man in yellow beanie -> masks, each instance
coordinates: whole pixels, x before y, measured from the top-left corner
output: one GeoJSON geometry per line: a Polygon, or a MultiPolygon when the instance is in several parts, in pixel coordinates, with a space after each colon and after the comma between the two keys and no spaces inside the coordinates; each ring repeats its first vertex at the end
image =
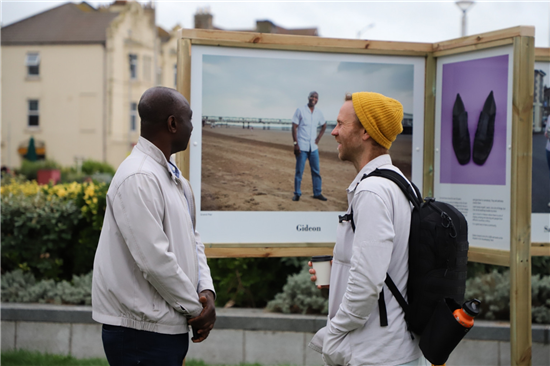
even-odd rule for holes
{"type": "MultiPolygon", "coordinates": [[[[332,133],[338,143],[339,159],[353,163],[358,173],[347,189],[349,207],[346,215],[342,216],[338,226],[330,279],[329,314],[327,325],[316,334],[310,344],[311,348],[322,354],[325,365],[427,365],[418,345],[418,338],[413,339],[407,329],[402,308],[385,284],[386,273],[390,275],[400,292],[406,294],[408,274],[408,243],[411,214],[411,207],[408,200],[397,185],[385,178],[377,177],[361,178],[377,169],[390,169],[403,175],[392,163],[389,152],[392,143],[402,131],[403,108],[400,102],[377,93],[359,92],[347,98],[338,115],[337,124],[332,133]],[[379,314],[385,306],[387,312],[387,325],[379,314]],[[384,299],[384,305],[379,309],[379,297],[384,299]]],[[[314,281],[315,270],[309,269],[314,281]]]]}

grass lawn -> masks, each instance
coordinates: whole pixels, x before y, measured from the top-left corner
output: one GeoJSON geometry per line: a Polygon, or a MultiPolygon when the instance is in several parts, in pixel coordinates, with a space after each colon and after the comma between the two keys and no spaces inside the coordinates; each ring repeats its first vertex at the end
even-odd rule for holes
{"type": "MultiPolygon", "coordinates": [[[[39,353],[21,350],[1,352],[1,360],[0,364],[3,366],[109,366],[107,360],[98,358],[94,359],[76,359],[70,356],[65,356],[39,353]]],[[[190,360],[186,360],[185,365],[188,366],[210,366],[202,361],[190,360]]],[[[242,364],[239,366],[263,366],[260,364],[242,364]]]]}

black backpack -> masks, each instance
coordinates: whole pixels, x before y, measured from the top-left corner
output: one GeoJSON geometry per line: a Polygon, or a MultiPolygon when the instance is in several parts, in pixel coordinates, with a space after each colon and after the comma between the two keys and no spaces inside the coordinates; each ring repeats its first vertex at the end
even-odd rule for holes
{"type": "MultiPolygon", "coordinates": [[[[407,287],[408,304],[388,274],[385,283],[401,306],[404,311],[409,330],[421,336],[437,305],[445,299],[452,299],[461,305],[464,300],[467,266],[468,240],[466,219],[456,208],[449,204],[441,202],[437,202],[432,198],[421,199],[421,193],[415,185],[396,172],[388,169],[377,169],[369,174],[365,174],[361,180],[373,176],[386,178],[394,182],[403,192],[413,206],[409,239],[409,275],[407,287]]],[[[383,291],[378,300],[380,312],[380,326],[388,326],[387,315],[383,291]]],[[[353,231],[355,231],[355,224],[353,220],[353,208],[349,214],[340,216],[340,221],[350,221],[353,231]]]]}

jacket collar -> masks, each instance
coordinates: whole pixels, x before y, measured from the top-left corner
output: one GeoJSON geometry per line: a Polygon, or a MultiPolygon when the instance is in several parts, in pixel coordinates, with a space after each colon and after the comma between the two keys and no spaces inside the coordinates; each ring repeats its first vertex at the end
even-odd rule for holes
{"type": "Polygon", "coordinates": [[[353,192],[361,181],[364,174],[369,174],[376,169],[382,166],[387,165],[391,165],[392,161],[389,154],[384,154],[377,157],[366,164],[357,175],[350,185],[347,190],[349,192],[353,192]]]}
{"type": "MultiPolygon", "coordinates": [[[[135,148],[139,150],[148,156],[160,165],[164,167],[167,171],[173,178],[177,178],[173,171],[173,169],[168,162],[165,157],[162,151],[155,145],[144,137],[140,136],[136,145],[135,148]]],[[[171,160],[175,167],[175,164],[172,157],[171,159],[171,160]]]]}

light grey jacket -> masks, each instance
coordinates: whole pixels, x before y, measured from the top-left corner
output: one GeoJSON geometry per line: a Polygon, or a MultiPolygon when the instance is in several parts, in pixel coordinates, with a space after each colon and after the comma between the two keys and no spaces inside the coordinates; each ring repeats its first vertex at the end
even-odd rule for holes
{"type": "Polygon", "coordinates": [[[188,333],[187,319],[199,315],[202,309],[198,294],[204,290],[214,290],[202,243],[199,234],[195,230],[195,208],[193,196],[188,181],[175,175],[162,152],[148,140],[140,137],[130,156],[120,165],[112,181],[107,194],[107,205],[104,222],[94,262],[92,293],[93,320],[102,323],[167,334],[188,333]]]}
{"type": "Polygon", "coordinates": [[[386,178],[376,177],[361,180],[364,174],[368,174],[377,169],[390,169],[402,174],[392,163],[390,156],[386,153],[370,161],[357,175],[347,190],[349,207],[347,213],[353,208],[353,215],[356,228],[354,232],[349,221],[345,221],[338,224],[330,281],[329,310],[327,326],[318,331],[308,346],[321,354],[326,365],[349,365],[353,366],[376,365],[392,366],[404,364],[417,359],[422,355],[418,345],[418,338],[413,339],[407,329],[402,308],[384,283],[387,272],[405,298],[408,275],[408,243],[411,215],[411,205],[398,186],[386,178]],[[383,288],[389,326],[381,327],[378,303],[378,297],[383,288]]]}

